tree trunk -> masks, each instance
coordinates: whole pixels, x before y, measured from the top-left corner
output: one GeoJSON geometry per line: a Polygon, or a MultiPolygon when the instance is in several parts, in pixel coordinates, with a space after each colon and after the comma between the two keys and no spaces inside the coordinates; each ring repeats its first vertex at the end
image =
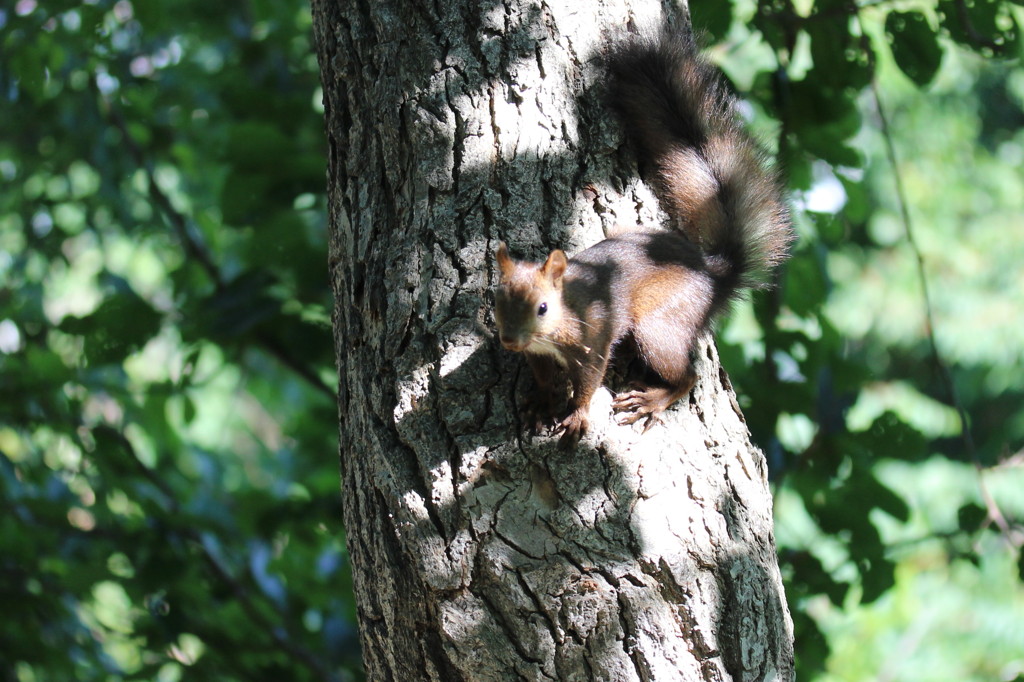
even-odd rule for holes
{"type": "Polygon", "coordinates": [[[494,338],[491,289],[496,280],[493,252],[501,239],[519,256],[541,257],[554,245],[572,252],[594,243],[619,224],[658,223],[654,196],[640,183],[617,124],[602,105],[599,57],[632,25],[682,24],[682,9],[646,0],[526,2],[522,0],[313,0],[314,28],[322,75],[329,146],[330,270],[333,284],[344,507],[366,669],[372,680],[792,680],[792,631],[775,555],[764,455],[749,443],[749,434],[712,344],[705,340],[694,393],[667,413],[666,424],[648,431],[613,424],[607,389],[594,398],[590,431],[575,452],[560,452],[551,437],[527,437],[518,427],[516,406],[530,377],[521,357],[502,351],[494,338]]]}

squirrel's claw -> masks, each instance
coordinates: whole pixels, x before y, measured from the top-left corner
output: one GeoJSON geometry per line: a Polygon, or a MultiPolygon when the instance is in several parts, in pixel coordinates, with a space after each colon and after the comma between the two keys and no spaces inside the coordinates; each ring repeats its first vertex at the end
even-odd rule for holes
{"type": "Polygon", "coordinates": [[[646,433],[654,425],[662,423],[661,417],[657,414],[649,414],[647,418],[643,428],[642,433],[646,433]]]}
{"type": "Polygon", "coordinates": [[[582,411],[577,409],[572,411],[554,427],[553,432],[554,434],[562,433],[559,443],[560,449],[571,449],[579,442],[582,436],[586,431],[589,425],[586,415],[582,411]]]}
{"type": "Polygon", "coordinates": [[[619,416],[618,425],[631,425],[642,419],[646,419],[643,430],[644,434],[653,426],[662,421],[659,415],[665,408],[663,401],[658,399],[653,390],[633,390],[619,394],[613,399],[612,406],[615,411],[627,413],[619,416]]]}
{"type": "Polygon", "coordinates": [[[549,426],[551,422],[549,417],[538,411],[530,410],[524,410],[521,415],[524,425],[525,430],[531,435],[539,435],[549,426]]]}

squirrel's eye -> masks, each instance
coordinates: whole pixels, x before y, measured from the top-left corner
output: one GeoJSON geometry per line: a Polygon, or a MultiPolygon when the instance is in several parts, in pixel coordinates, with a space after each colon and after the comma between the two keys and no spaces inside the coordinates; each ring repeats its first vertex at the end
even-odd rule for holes
{"type": "Polygon", "coordinates": [[[539,305],[538,312],[537,311],[538,316],[544,316],[547,311],[547,304],[548,303],[544,302],[539,305]]]}

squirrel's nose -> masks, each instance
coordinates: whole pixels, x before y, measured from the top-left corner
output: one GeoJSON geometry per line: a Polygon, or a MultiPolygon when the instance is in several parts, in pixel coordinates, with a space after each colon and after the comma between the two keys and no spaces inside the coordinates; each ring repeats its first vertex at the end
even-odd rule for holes
{"type": "Polygon", "coordinates": [[[516,352],[522,351],[526,345],[525,341],[517,337],[512,337],[501,335],[500,340],[502,346],[511,351],[516,352]]]}

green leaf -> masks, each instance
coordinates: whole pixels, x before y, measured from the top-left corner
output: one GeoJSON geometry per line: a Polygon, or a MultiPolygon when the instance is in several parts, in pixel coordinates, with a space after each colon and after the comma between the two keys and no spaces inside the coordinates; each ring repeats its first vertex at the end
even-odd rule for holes
{"type": "Polygon", "coordinates": [[[849,434],[852,444],[868,457],[875,459],[885,457],[907,461],[917,461],[923,459],[927,453],[925,436],[902,420],[894,412],[886,411],[876,419],[868,430],[849,434]]]}
{"type": "Polygon", "coordinates": [[[895,565],[890,561],[880,555],[858,562],[861,578],[862,594],[861,599],[863,603],[870,603],[876,600],[895,584],[895,565]]]}
{"type": "Polygon", "coordinates": [[[970,3],[959,0],[939,0],[938,5],[942,26],[947,29],[954,40],[984,54],[995,56],[1013,56],[1020,54],[1020,31],[1015,16],[1005,4],[999,0],[974,0],[970,3]]]}
{"type": "Polygon", "coordinates": [[[692,26],[698,32],[706,33],[713,42],[720,42],[725,36],[731,26],[733,9],[732,0],[693,0],[689,5],[692,26]]]}
{"type": "Polygon", "coordinates": [[[975,533],[983,526],[988,518],[988,514],[986,510],[977,504],[969,503],[960,507],[957,513],[958,525],[961,530],[968,533],[975,533]]]}
{"type": "Polygon", "coordinates": [[[816,231],[823,243],[829,246],[834,246],[840,244],[846,233],[845,226],[845,222],[840,214],[822,214],[810,214],[809,216],[813,221],[816,231]]]}
{"type": "Polygon", "coordinates": [[[159,331],[162,316],[131,289],[127,282],[116,276],[108,275],[106,279],[114,284],[115,293],[107,298],[92,314],[82,317],[68,317],[58,326],[64,332],[85,337],[85,354],[92,365],[101,365],[121,362],[130,354],[138,350],[159,331]]]}
{"type": "Polygon", "coordinates": [[[779,162],[784,169],[790,188],[794,190],[809,190],[813,183],[813,169],[811,159],[803,148],[798,144],[786,144],[779,162]]]}
{"type": "Polygon", "coordinates": [[[827,80],[816,66],[802,81],[791,84],[785,114],[802,147],[816,156],[836,166],[858,167],[864,164],[860,152],[844,143],[860,130],[861,119],[856,100],[855,91],[839,90],[827,84],[827,80]]]}
{"type": "Polygon", "coordinates": [[[766,0],[758,5],[759,10],[754,14],[753,21],[754,25],[761,33],[766,42],[776,50],[786,50],[790,48],[788,44],[791,33],[779,18],[787,18],[792,12],[790,3],[783,0],[766,0]]]}
{"type": "Polygon", "coordinates": [[[195,419],[197,412],[195,402],[188,393],[182,393],[183,401],[183,421],[187,424],[191,424],[195,419]]]}
{"type": "Polygon", "coordinates": [[[264,173],[233,172],[225,181],[221,191],[220,205],[225,225],[238,226],[253,222],[266,212],[267,208],[268,194],[273,177],[264,173]]]}
{"type": "Polygon", "coordinates": [[[199,338],[207,337],[220,340],[237,339],[250,333],[258,326],[280,313],[281,302],[269,293],[269,289],[277,280],[266,270],[251,270],[241,275],[199,303],[188,324],[189,332],[199,338]]]}
{"type": "Polygon", "coordinates": [[[806,680],[816,679],[819,673],[824,671],[830,650],[828,641],[814,620],[802,610],[792,607],[792,615],[795,639],[794,648],[797,679],[806,680]]]}
{"type": "Polygon", "coordinates": [[[860,499],[864,506],[878,508],[899,521],[906,523],[910,517],[910,511],[906,502],[889,488],[880,482],[868,468],[859,467],[854,469],[847,483],[851,490],[854,497],[860,499]]]}
{"type": "Polygon", "coordinates": [[[272,213],[266,213],[258,218],[253,225],[253,236],[245,243],[247,261],[254,266],[264,266],[268,267],[281,266],[286,270],[298,269],[302,275],[310,268],[316,268],[317,264],[322,261],[322,253],[310,248],[306,234],[306,226],[301,216],[295,210],[279,210],[272,213]]]}
{"type": "Polygon", "coordinates": [[[792,587],[798,588],[800,594],[811,596],[821,594],[825,594],[834,605],[841,606],[850,585],[835,580],[829,572],[825,570],[818,558],[809,552],[804,551],[791,554],[785,557],[793,572],[790,582],[792,587]]]}
{"type": "Polygon", "coordinates": [[[890,40],[893,56],[900,69],[918,85],[925,85],[931,81],[941,64],[942,52],[935,34],[923,13],[915,11],[903,12],[893,11],[888,14],[885,23],[885,30],[890,40]]]}
{"type": "Polygon", "coordinates": [[[873,74],[872,66],[874,61],[869,42],[850,33],[850,22],[830,20],[826,18],[806,23],[806,30],[811,40],[810,46],[813,63],[814,79],[823,86],[841,91],[860,90],[869,83],[873,74]]]}
{"type": "Polygon", "coordinates": [[[93,429],[91,433],[94,443],[93,457],[100,464],[100,468],[108,484],[118,481],[121,477],[126,477],[139,472],[138,464],[132,456],[126,444],[124,437],[113,428],[105,425],[100,425],[93,429]]]}
{"type": "Polygon", "coordinates": [[[248,171],[263,171],[272,170],[289,160],[294,153],[294,141],[288,138],[278,127],[264,121],[246,121],[234,125],[231,129],[230,138],[227,149],[227,160],[237,169],[248,171]]]}
{"type": "Polygon", "coordinates": [[[869,218],[870,209],[868,193],[863,180],[854,180],[840,173],[836,176],[841,182],[847,197],[847,201],[843,209],[842,214],[847,220],[857,224],[865,222],[869,218]]]}
{"type": "Polygon", "coordinates": [[[827,290],[820,263],[809,249],[795,255],[786,267],[784,275],[784,282],[785,302],[798,315],[806,315],[816,310],[824,300],[827,290]]]}

